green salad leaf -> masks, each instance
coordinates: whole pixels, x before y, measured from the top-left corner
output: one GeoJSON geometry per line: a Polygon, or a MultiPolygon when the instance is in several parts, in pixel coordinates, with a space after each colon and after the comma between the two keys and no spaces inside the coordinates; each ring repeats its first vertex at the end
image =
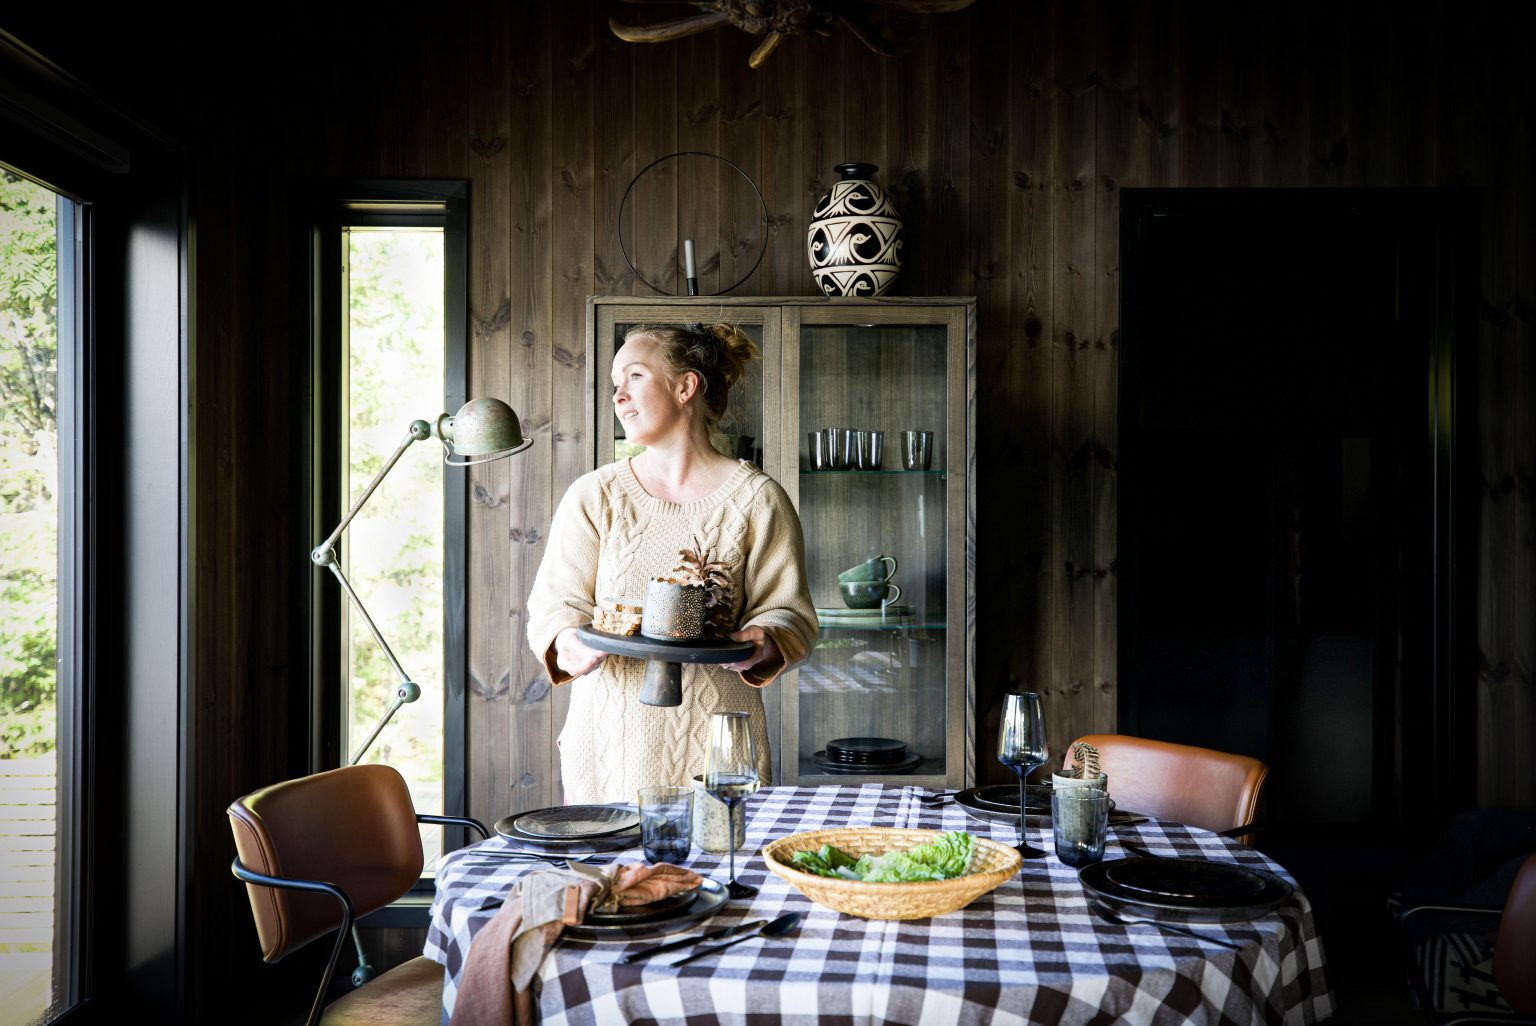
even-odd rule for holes
{"type": "Polygon", "coordinates": [[[951,879],[966,874],[975,850],[975,839],[966,832],[950,831],[931,842],[903,851],[895,851],[876,856],[865,855],[856,860],[836,847],[824,844],[819,850],[794,852],[792,859],[798,868],[818,875],[871,882],[908,882],[951,879]]]}

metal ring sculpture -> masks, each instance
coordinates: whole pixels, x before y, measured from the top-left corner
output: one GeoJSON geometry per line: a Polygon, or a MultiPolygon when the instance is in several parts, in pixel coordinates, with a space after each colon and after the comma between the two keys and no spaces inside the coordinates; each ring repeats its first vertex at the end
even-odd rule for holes
{"type": "Polygon", "coordinates": [[[762,211],[761,225],[762,231],[762,241],[755,261],[742,277],[721,291],[707,295],[723,295],[737,288],[753,275],[760,265],[766,251],[769,218],[766,202],[756,184],[740,166],[724,157],[703,151],[680,151],[657,158],[636,174],[627,187],[617,212],[617,233],[621,252],[627,265],[635,277],[658,293],[664,295],[673,295],[643,276],[631,259],[624,239],[624,216],[626,205],[637,183],[650,171],[667,160],[685,156],[700,156],[720,161],[732,168],[747,182],[757,197],[762,211]]]}

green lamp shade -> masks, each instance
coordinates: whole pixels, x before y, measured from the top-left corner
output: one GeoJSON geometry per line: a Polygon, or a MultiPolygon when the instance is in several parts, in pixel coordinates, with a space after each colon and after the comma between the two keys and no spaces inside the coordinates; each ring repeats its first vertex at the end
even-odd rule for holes
{"type": "Polygon", "coordinates": [[[467,457],[501,454],[509,455],[526,447],[532,440],[525,441],[517,415],[508,404],[493,398],[475,398],[464,404],[451,418],[446,417],[439,423],[440,436],[450,442],[455,453],[467,457]]]}

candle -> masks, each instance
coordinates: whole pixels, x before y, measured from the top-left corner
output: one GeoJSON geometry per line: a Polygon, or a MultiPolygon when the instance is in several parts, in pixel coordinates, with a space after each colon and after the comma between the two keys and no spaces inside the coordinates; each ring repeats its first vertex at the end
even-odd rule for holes
{"type": "Polygon", "coordinates": [[[694,248],[692,239],[684,239],[684,248],[685,278],[693,279],[697,277],[695,265],[694,248]]]}

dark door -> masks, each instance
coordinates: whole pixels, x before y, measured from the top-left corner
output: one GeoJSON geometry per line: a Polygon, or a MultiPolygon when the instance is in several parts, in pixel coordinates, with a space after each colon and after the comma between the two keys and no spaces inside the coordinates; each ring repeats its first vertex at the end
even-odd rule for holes
{"type": "Polygon", "coordinates": [[[1459,801],[1447,784],[1471,759],[1471,674],[1463,635],[1472,622],[1455,554],[1471,535],[1454,482],[1464,456],[1455,403],[1459,336],[1469,312],[1471,196],[1443,191],[1127,190],[1122,196],[1119,680],[1122,732],[1252,754],[1273,768],[1265,816],[1278,823],[1426,824],[1426,809],[1449,812],[1459,801]]]}

